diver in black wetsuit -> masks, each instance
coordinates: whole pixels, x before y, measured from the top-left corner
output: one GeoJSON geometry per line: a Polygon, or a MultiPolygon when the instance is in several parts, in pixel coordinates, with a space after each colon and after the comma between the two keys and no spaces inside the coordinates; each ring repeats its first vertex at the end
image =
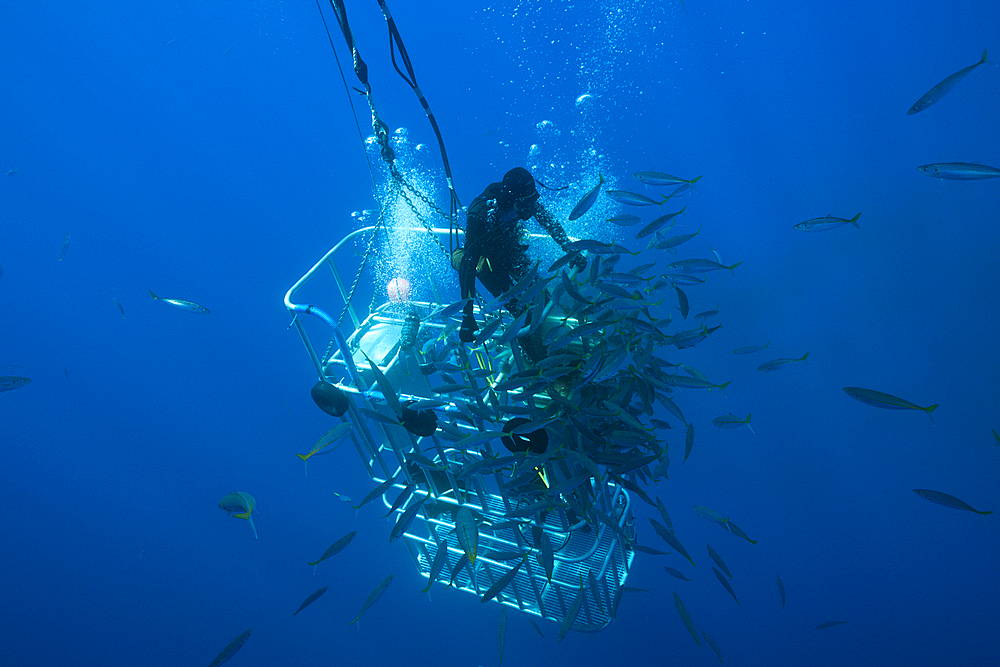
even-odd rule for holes
{"type": "MultiPolygon", "coordinates": [[[[516,167],[507,172],[500,183],[492,183],[468,206],[465,247],[453,257],[453,263],[460,273],[461,298],[470,300],[465,306],[460,338],[463,342],[473,342],[477,326],[473,314],[472,298],[476,292],[475,281],[477,277],[492,295],[500,296],[526,275],[531,265],[527,255],[528,246],[521,243],[524,232],[524,222],[534,217],[564,251],[570,242],[563,228],[538,201],[539,196],[532,175],[524,168],[516,167]]],[[[522,346],[535,362],[546,355],[540,342],[522,339],[522,346]]],[[[520,315],[527,304],[519,304],[515,299],[506,304],[508,311],[515,315],[520,315]]],[[[586,265],[586,260],[581,255],[571,262],[582,270],[586,265]]]]}

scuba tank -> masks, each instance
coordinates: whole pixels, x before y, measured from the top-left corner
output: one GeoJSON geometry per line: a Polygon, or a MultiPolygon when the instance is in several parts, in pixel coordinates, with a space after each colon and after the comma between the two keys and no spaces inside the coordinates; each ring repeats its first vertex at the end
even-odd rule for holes
{"type": "Polygon", "coordinates": [[[402,327],[400,333],[399,345],[402,350],[406,351],[414,347],[416,342],[421,322],[418,314],[414,311],[410,311],[404,318],[402,327]]]}

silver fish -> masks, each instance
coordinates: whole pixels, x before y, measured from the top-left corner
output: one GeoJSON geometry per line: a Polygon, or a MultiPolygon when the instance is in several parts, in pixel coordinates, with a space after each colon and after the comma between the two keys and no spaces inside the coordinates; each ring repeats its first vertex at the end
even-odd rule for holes
{"type": "Polygon", "coordinates": [[[653,233],[662,227],[667,223],[673,220],[676,216],[681,214],[686,210],[686,206],[678,211],[666,214],[655,219],[640,230],[635,237],[637,240],[645,237],[653,233]]]}
{"type": "Polygon", "coordinates": [[[984,49],[981,59],[976,63],[960,70],[949,76],[936,85],[913,104],[911,108],[908,110],[907,115],[911,115],[919,112],[936,103],[949,92],[963,79],[977,67],[982,64],[990,62],[987,59],[987,49],[984,49]]]}
{"type": "Polygon", "coordinates": [[[919,166],[918,170],[929,176],[950,180],[976,180],[1000,177],[1000,169],[989,166],[971,163],[937,163],[919,166]]]}
{"type": "Polygon", "coordinates": [[[390,533],[389,542],[393,542],[404,534],[418,513],[422,505],[429,496],[425,496],[405,510],[399,518],[390,533]]]}
{"type": "Polygon", "coordinates": [[[572,221],[578,219],[588,211],[596,201],[600,188],[603,183],[603,177],[599,173],[599,183],[595,186],[580,199],[569,215],[568,220],[572,221]]]}
{"type": "Polygon", "coordinates": [[[696,630],[692,620],[685,606],[678,595],[674,592],[675,607],[685,626],[696,642],[700,645],[696,630]]]}
{"type": "Polygon", "coordinates": [[[502,605],[498,625],[498,646],[499,664],[502,665],[507,627],[507,607],[502,605]]]}
{"type": "Polygon", "coordinates": [[[70,233],[67,233],[65,236],[61,245],[61,255],[58,261],[63,261],[68,251],[70,245],[71,237],[70,233]]]}
{"type": "Polygon", "coordinates": [[[208,314],[210,311],[206,308],[195,303],[186,300],[163,298],[157,296],[150,290],[148,291],[154,300],[160,300],[179,309],[194,313],[203,314],[208,314]]]}
{"type": "Polygon", "coordinates": [[[471,564],[474,564],[477,556],[478,540],[478,529],[476,525],[473,513],[468,507],[462,506],[455,512],[455,530],[459,543],[469,560],[471,564]]]}
{"type": "Polygon", "coordinates": [[[722,659],[721,652],[715,640],[709,635],[706,632],[702,631],[702,635],[703,637],[715,653],[720,661],[720,664],[724,664],[722,659]]]}
{"type": "Polygon", "coordinates": [[[252,627],[241,634],[235,639],[210,663],[209,667],[219,667],[230,659],[242,646],[247,640],[252,632],[252,627]]]}
{"type": "Polygon", "coordinates": [[[751,433],[755,433],[750,423],[750,414],[744,419],[739,418],[731,413],[713,419],[712,423],[719,428],[726,429],[730,429],[737,428],[743,425],[747,426],[751,433]]]}
{"type": "Polygon", "coordinates": [[[671,273],[691,274],[694,273],[705,273],[718,270],[727,269],[733,272],[742,262],[738,262],[732,265],[727,266],[712,260],[702,259],[689,259],[677,261],[666,266],[665,270],[671,273]]]}
{"type": "Polygon", "coordinates": [[[861,214],[860,211],[857,215],[850,219],[828,216],[812,219],[794,225],[794,229],[801,231],[812,232],[817,232],[828,231],[848,224],[852,224],[857,228],[861,229],[857,221],[861,214]]]}
{"type": "Polygon", "coordinates": [[[723,586],[730,594],[732,596],[739,606],[742,606],[737,597],[734,590],[729,582],[722,573],[717,568],[713,567],[713,571],[720,582],[723,586]]]}
{"type": "Polygon", "coordinates": [[[420,592],[425,592],[429,591],[432,585],[436,580],[447,559],[448,552],[447,543],[438,544],[438,549],[433,562],[429,571],[428,582],[427,586],[420,592]]]}
{"type": "Polygon", "coordinates": [[[298,609],[292,615],[294,616],[305,608],[313,603],[329,589],[329,586],[324,586],[311,594],[303,601],[298,609]]]}
{"type": "Polygon", "coordinates": [[[873,406],[887,409],[902,410],[906,409],[915,410],[924,410],[928,415],[936,409],[939,404],[923,407],[919,406],[904,399],[878,391],[857,387],[844,387],[843,390],[850,396],[859,401],[873,406]]]}
{"type": "Polygon", "coordinates": [[[504,589],[514,579],[521,567],[527,559],[528,555],[526,552],[522,557],[520,562],[513,568],[498,579],[486,592],[481,600],[482,603],[489,601],[504,589]]]}
{"type": "Polygon", "coordinates": [[[827,621],[816,626],[816,630],[829,628],[838,625],[847,623],[847,621],[827,621]]]}
{"type": "Polygon", "coordinates": [[[22,387],[31,382],[31,378],[12,376],[4,376],[0,378],[0,393],[14,390],[14,389],[22,387]]]}
{"type": "Polygon", "coordinates": [[[806,360],[808,356],[808,352],[800,358],[795,359],[793,358],[781,358],[772,360],[763,364],[758,367],[758,371],[767,372],[771,372],[779,369],[788,364],[806,360]]]}
{"type": "Polygon", "coordinates": [[[387,578],[382,581],[370,594],[363,604],[359,613],[355,619],[348,624],[350,625],[356,623],[367,609],[371,607],[385,592],[391,583],[394,576],[394,574],[390,574],[387,578]]]}
{"type": "Polygon", "coordinates": [[[710,558],[717,564],[722,571],[732,579],[732,575],[728,568],[721,557],[715,549],[709,544],[707,547],[710,558]]]}
{"type": "Polygon", "coordinates": [[[575,621],[585,596],[582,574],[580,580],[580,585],[576,597],[571,605],[567,614],[562,623],[558,633],[557,643],[562,641],[575,621]]]}
{"type": "Polygon", "coordinates": [[[984,515],[993,513],[993,511],[981,511],[974,508],[963,501],[951,495],[940,492],[927,489],[913,489],[916,494],[930,501],[947,507],[969,511],[984,515]]]}
{"type": "Polygon", "coordinates": [[[647,185],[661,186],[683,184],[692,184],[698,181],[703,176],[699,176],[693,179],[683,179],[669,174],[649,171],[637,172],[633,174],[634,178],[647,185]]]}
{"type": "Polygon", "coordinates": [[[656,533],[676,551],[683,556],[694,566],[696,565],[689,554],[672,532],[654,519],[648,518],[656,533]]]}
{"type": "Polygon", "coordinates": [[[605,220],[620,226],[630,226],[639,222],[640,218],[637,216],[629,214],[621,214],[605,220]]]}
{"type": "Polygon", "coordinates": [[[335,555],[347,547],[357,534],[357,531],[351,531],[339,539],[328,548],[317,561],[307,563],[314,567],[324,560],[335,555]]]}
{"type": "Polygon", "coordinates": [[[667,201],[669,197],[664,196],[661,201],[654,200],[644,195],[620,190],[609,190],[605,193],[620,203],[628,205],[641,206],[661,205],[667,201]]]}

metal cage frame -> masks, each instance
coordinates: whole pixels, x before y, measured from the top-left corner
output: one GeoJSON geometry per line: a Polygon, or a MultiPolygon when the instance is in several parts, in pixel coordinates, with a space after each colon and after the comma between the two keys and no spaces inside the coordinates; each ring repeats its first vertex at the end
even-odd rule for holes
{"type": "MultiPolygon", "coordinates": [[[[518,462],[515,479],[506,478],[489,464],[500,458],[488,439],[469,447],[456,447],[455,442],[484,430],[484,421],[473,409],[492,384],[483,376],[496,367],[487,346],[456,349],[468,367],[482,372],[469,378],[472,392],[449,395],[433,408],[437,417],[448,420],[447,431],[439,429],[431,436],[417,436],[402,427],[387,404],[367,360],[371,360],[398,391],[399,401],[424,401],[442,398],[432,390],[430,376],[422,373],[413,354],[400,353],[398,341],[404,325],[402,309],[386,300],[361,317],[354,308],[340,270],[348,263],[338,254],[367,232],[378,233],[377,226],[361,228],[345,236],[287,291],[284,301],[319,378],[351,397],[343,420],[353,423],[350,436],[369,477],[377,484],[395,480],[381,497],[394,522],[417,502],[424,503],[401,536],[421,575],[428,578],[440,549],[448,550],[436,577],[440,582],[478,596],[517,567],[512,580],[493,598],[500,603],[561,624],[575,611],[569,622],[574,630],[597,632],[612,620],[633,560],[631,503],[629,494],[619,483],[581,477],[578,463],[559,457],[518,462]],[[339,290],[340,305],[353,321],[354,331],[345,338],[327,308],[294,303],[295,294],[324,268],[328,267],[339,290]],[[457,540],[454,513],[461,505],[469,508],[477,519],[478,541],[474,566],[457,540]],[[532,471],[545,470],[548,484],[567,486],[544,506],[532,506],[519,489],[538,481],[532,471]],[[333,328],[333,338],[320,356],[299,314],[313,314],[333,328]],[[617,525],[587,521],[568,498],[568,490],[580,488],[597,508],[617,525]],[[542,533],[553,547],[551,580],[540,556],[542,533]],[[482,461],[483,474],[463,474],[463,464],[482,461]]],[[[439,331],[441,338],[456,326],[450,316],[441,316],[444,304],[410,300],[405,306],[420,316],[422,331],[439,331]]],[[[552,399],[527,388],[510,392],[510,397],[543,409],[552,399]]],[[[403,231],[433,234],[440,240],[451,232],[445,228],[403,227],[403,231]]],[[[524,367],[516,343],[508,346],[521,371],[524,367]]],[[[507,378],[499,369],[490,377],[493,386],[507,378]]],[[[505,331],[501,326],[493,335],[493,350],[503,347],[496,341],[505,331]]]]}

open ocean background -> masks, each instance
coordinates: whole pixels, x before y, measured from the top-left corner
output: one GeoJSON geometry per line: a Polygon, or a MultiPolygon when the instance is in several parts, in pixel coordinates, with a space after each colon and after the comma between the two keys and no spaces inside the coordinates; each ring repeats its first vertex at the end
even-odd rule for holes
{"type": "MultiPolygon", "coordinates": [[[[912,493],[916,487],[949,492],[979,509],[1000,510],[1000,322],[1000,180],[942,181],[917,172],[918,164],[965,161],[1000,166],[1000,70],[984,64],[929,110],[907,117],[908,107],[944,77],[977,61],[985,48],[1000,63],[1000,5],[994,1],[845,3],[583,0],[393,1],[389,4],[443,133],[463,205],[517,164],[567,191],[541,195],[563,217],[600,173],[617,188],[655,194],[630,176],[651,169],[700,179],[674,232],[702,231],[677,256],[661,253],[660,264],[715,251],[740,268],[688,289],[692,314],[718,306],[723,327],[696,348],[661,355],[703,369],[715,382],[732,381],[725,394],[680,390],[677,401],[697,429],[693,453],[682,466],[683,428],[668,433],[674,466],[657,488],[698,568],[678,557],[637,554],[627,585],[650,589],[624,597],[615,623],[596,635],[572,633],[557,645],[555,624],[543,623],[544,641],[518,612],[510,611],[505,665],[716,664],[715,654],[693,642],[674,609],[672,592],[682,595],[697,627],[716,638],[727,665],[989,665],[1000,655],[1000,513],[984,516],[932,504],[912,493]],[[938,408],[934,413],[880,410],[848,398],[842,386],[870,387],[938,408]],[[719,510],[760,543],[753,547],[694,515],[695,503],[719,510]],[[859,224],[816,235],[794,231],[794,223],[829,214],[850,218],[861,210],[859,224]],[[726,558],[742,605],[738,607],[711,574],[705,542],[726,558]],[[752,416],[753,429],[719,430],[710,421],[728,412],[752,416]],[[765,360],[806,354],[809,360],[770,374],[755,370],[765,360]],[[770,342],[766,351],[743,358],[733,348],[770,342]],[[674,580],[661,566],[681,568],[693,581],[674,580]],[[781,608],[775,576],[785,581],[788,606],[781,608]]],[[[311,462],[307,478],[299,458],[333,423],[308,397],[316,377],[281,301],[286,290],[356,224],[351,212],[373,208],[372,181],[326,34],[313,2],[5,2],[0,12],[0,259],[0,375],[30,377],[31,384],[0,395],[0,660],[5,665],[205,665],[244,629],[255,632],[229,665],[496,666],[497,606],[435,584],[429,597],[403,544],[386,542],[390,527],[376,502],[356,513],[333,492],[358,500],[373,486],[350,446],[311,462]],[[216,506],[232,490],[253,493],[258,538],[216,506]],[[391,572],[395,582],[356,626],[347,626],[372,588],[391,572]],[[306,564],[350,529],[358,538],[314,573],[306,564]],[[148,290],[209,307],[209,315],[189,314],[149,299],[148,290]],[[331,591],[293,619],[298,603],[325,584],[331,591]]],[[[347,6],[383,120],[433,148],[418,169],[446,207],[433,133],[409,87],[390,69],[385,23],[375,1],[347,6]]],[[[652,509],[635,502],[640,543],[661,547],[646,520],[652,509]]],[[[593,219],[625,211],[603,196],[593,219]]],[[[600,225],[566,227],[571,235],[600,235],[600,225]]],[[[327,6],[339,58],[350,62],[327,6]]]]}

